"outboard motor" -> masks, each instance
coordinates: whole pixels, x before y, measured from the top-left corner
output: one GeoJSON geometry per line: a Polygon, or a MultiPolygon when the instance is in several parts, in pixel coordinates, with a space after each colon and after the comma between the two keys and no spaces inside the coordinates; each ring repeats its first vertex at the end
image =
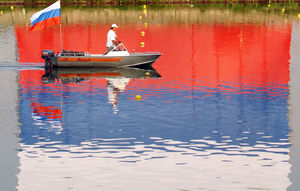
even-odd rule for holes
{"type": "Polygon", "coordinates": [[[42,57],[45,61],[45,67],[48,68],[52,68],[54,60],[54,51],[50,50],[43,50],[42,53],[42,57]]]}

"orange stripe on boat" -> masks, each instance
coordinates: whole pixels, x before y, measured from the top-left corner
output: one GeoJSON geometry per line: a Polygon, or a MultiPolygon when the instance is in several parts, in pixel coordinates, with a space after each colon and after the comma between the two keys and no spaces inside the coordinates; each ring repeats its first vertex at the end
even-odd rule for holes
{"type": "Polygon", "coordinates": [[[64,62],[78,62],[78,58],[58,58],[59,61],[64,62]]]}
{"type": "Polygon", "coordinates": [[[65,58],[61,57],[57,59],[59,60],[57,61],[64,62],[120,62],[122,58],[65,58]]]}

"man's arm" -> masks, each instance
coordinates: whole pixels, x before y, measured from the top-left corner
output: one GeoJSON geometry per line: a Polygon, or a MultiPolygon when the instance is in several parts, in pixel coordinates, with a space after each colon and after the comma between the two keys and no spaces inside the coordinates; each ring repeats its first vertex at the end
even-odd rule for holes
{"type": "Polygon", "coordinates": [[[117,38],[119,37],[115,36],[115,40],[112,40],[115,46],[116,46],[122,42],[117,38]]]}

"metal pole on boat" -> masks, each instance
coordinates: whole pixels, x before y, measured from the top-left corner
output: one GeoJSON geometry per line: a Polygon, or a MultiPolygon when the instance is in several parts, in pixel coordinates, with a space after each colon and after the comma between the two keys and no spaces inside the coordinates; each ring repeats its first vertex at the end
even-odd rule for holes
{"type": "Polygon", "coordinates": [[[63,47],[62,42],[62,34],[61,23],[60,25],[60,38],[61,50],[61,52],[63,48],[61,47],[63,47]]]}
{"type": "Polygon", "coordinates": [[[120,45],[123,45],[127,52],[127,49],[123,43],[122,42],[120,43],[116,46],[112,47],[114,48],[112,49],[108,52],[105,54],[107,54],[118,48],[120,45]]]}

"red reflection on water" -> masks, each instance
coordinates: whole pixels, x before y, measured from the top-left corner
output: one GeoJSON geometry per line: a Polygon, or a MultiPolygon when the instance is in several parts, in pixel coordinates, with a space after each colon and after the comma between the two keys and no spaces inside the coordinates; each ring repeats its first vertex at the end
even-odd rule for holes
{"type": "MultiPolygon", "coordinates": [[[[153,65],[163,77],[159,82],[166,82],[170,88],[190,89],[191,86],[196,87],[216,87],[220,85],[226,85],[238,87],[248,85],[256,87],[264,87],[269,84],[273,84],[286,85],[289,80],[289,68],[291,32],[292,25],[267,25],[245,24],[235,24],[230,26],[221,24],[194,24],[190,25],[150,25],[146,28],[140,25],[119,26],[118,36],[125,42],[129,50],[135,49],[137,51],[158,51],[163,53],[163,56],[153,65]],[[145,48],[140,48],[140,42],[145,42],[145,48]],[[141,30],[146,32],[144,38],[140,34],[141,30]]],[[[40,57],[42,49],[52,49],[56,51],[60,50],[60,44],[59,27],[48,28],[42,31],[32,32],[28,31],[24,26],[15,26],[19,50],[19,62],[41,63],[43,61],[40,57]]],[[[63,26],[63,47],[66,49],[88,51],[92,53],[101,53],[105,52],[106,36],[109,26],[103,25],[73,25],[71,26],[63,26]]],[[[158,85],[155,88],[163,88],[158,85]]],[[[154,81],[145,83],[156,83],[154,81]]]]}
{"type": "MultiPolygon", "coordinates": [[[[20,88],[22,89],[22,93],[26,93],[31,92],[32,94],[36,93],[40,93],[45,91],[43,87],[44,87],[44,84],[42,84],[41,77],[43,75],[44,71],[38,70],[24,70],[19,72],[19,80],[20,88]]],[[[27,100],[31,101],[30,102],[30,106],[32,110],[32,112],[41,117],[45,117],[50,120],[61,120],[62,114],[62,110],[59,108],[55,106],[50,105],[48,106],[43,105],[34,95],[28,95],[32,97],[27,97],[27,100]]],[[[51,92],[58,95],[60,93],[59,89],[55,89],[51,92]]],[[[53,84],[49,84],[49,86],[55,87],[55,85],[53,84]]],[[[51,93],[48,90],[47,93],[51,93]]]]}
{"type": "Polygon", "coordinates": [[[178,79],[182,78],[195,79],[199,84],[194,85],[214,87],[226,82],[231,82],[238,85],[252,84],[254,86],[263,86],[268,83],[283,84],[287,84],[289,80],[289,69],[291,30],[291,26],[242,25],[244,24],[234,25],[229,27],[221,24],[216,24],[212,25],[173,26],[171,30],[162,30],[158,27],[151,39],[150,45],[154,47],[156,42],[166,42],[164,46],[160,46],[160,50],[165,54],[155,66],[161,75],[165,76],[169,79],[178,79]]]}
{"type": "Polygon", "coordinates": [[[54,106],[45,106],[41,103],[32,102],[30,105],[30,106],[33,110],[33,112],[37,114],[39,116],[45,116],[49,119],[61,119],[62,115],[62,110],[57,108],[54,106]]]}

